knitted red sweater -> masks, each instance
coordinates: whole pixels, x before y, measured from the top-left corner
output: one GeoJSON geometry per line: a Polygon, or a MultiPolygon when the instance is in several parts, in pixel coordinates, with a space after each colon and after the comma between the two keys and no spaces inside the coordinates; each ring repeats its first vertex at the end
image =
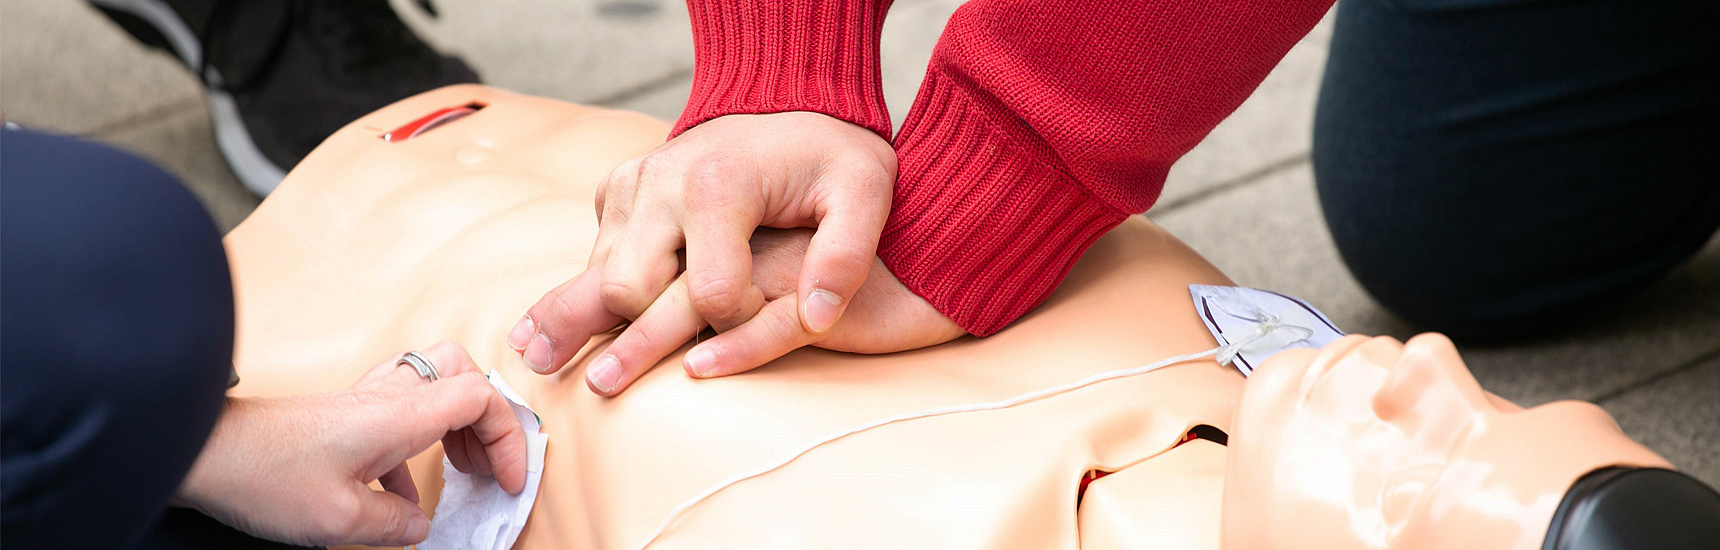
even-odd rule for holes
{"type": "MultiPolygon", "coordinates": [[[[1157,200],[1168,168],[1245,99],[1283,55],[1327,10],[1333,0],[971,0],[956,11],[935,48],[923,85],[894,144],[900,165],[893,207],[878,254],[902,282],[972,334],[983,336],[996,332],[1044,300],[1094,239],[1157,200]]],[[[689,0],[696,54],[694,90],[675,132],[726,114],[814,110],[891,136],[879,77],[878,38],[889,0],[689,0]]]]}

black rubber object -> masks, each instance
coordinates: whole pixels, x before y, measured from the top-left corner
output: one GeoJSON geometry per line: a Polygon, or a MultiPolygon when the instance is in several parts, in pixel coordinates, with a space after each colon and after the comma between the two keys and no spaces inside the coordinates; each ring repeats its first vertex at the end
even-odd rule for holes
{"type": "Polygon", "coordinates": [[[1677,471],[1652,468],[1624,468],[1614,467],[1591,472],[1573,484],[1556,510],[1542,550],[1720,550],[1720,494],[1700,481],[1677,471]]]}

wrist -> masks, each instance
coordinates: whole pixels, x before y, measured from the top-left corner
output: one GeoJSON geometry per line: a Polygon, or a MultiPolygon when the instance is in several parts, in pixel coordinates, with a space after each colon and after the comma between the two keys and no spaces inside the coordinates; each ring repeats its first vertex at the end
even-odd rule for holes
{"type": "Polygon", "coordinates": [[[1049,147],[1027,130],[1001,122],[1012,120],[999,106],[968,97],[959,87],[941,85],[930,76],[896,144],[900,165],[891,212],[877,254],[901,282],[969,333],[985,337],[1000,330],[1048,298],[1082,254],[1099,237],[1126,219],[1128,214],[1099,199],[1061,169],[1049,147]]]}
{"type": "Polygon", "coordinates": [[[233,437],[244,430],[242,426],[254,407],[250,400],[228,397],[214,427],[194,463],[169,502],[169,506],[191,508],[210,515],[216,504],[228,498],[232,490],[231,484],[224,479],[230,475],[233,461],[230,456],[234,450],[233,437]]]}

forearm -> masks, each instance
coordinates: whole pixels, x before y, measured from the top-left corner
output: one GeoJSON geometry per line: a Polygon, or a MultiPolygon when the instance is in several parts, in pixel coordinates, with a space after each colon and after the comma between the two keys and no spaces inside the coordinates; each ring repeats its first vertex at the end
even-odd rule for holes
{"type": "Polygon", "coordinates": [[[819,112],[872,130],[889,140],[891,123],[883,101],[878,54],[878,39],[890,0],[812,1],[808,0],[757,2],[737,0],[688,0],[695,48],[695,77],[689,101],[671,136],[712,118],[730,114],[752,114],[797,111],[819,112]]]}
{"type": "Polygon", "coordinates": [[[904,283],[974,335],[987,335],[1000,329],[1048,297],[1082,252],[1099,236],[1131,214],[1144,211],[1156,200],[1169,167],[1250,94],[1288,49],[1315,24],[1331,3],[1327,0],[1276,1],[1180,0],[1094,4],[1016,0],[975,0],[957,11],[936,48],[925,82],[895,143],[900,163],[894,207],[878,254],[904,283]]]}

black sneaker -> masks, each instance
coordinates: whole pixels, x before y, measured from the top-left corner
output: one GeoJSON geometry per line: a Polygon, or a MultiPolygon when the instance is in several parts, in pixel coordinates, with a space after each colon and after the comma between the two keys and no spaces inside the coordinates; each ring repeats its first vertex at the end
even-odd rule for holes
{"type": "MultiPolygon", "coordinates": [[[[217,143],[233,172],[247,188],[262,197],[274,189],[290,168],[341,126],[399,99],[446,85],[479,81],[475,72],[457,58],[442,56],[413,34],[384,0],[88,0],[138,40],[177,55],[205,84],[217,143]]],[[[428,0],[417,3],[434,16],[428,0]]]]}

